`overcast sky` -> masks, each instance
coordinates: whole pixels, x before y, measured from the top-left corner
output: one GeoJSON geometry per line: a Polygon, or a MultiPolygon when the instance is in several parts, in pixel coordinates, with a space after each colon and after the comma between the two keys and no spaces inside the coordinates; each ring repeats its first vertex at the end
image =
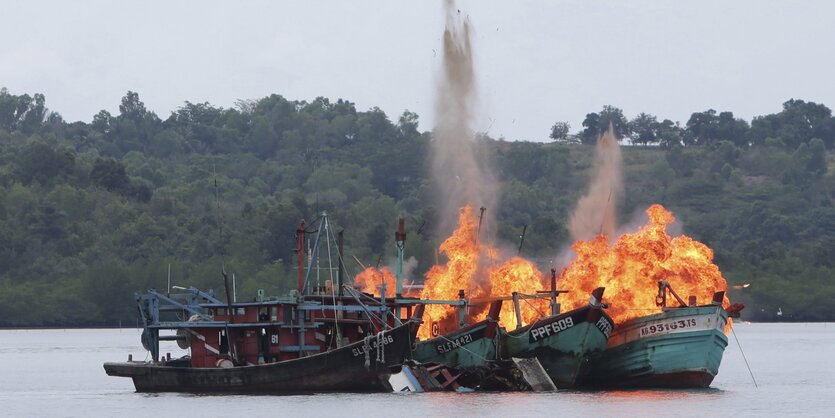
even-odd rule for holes
{"type": "MultiPolygon", "coordinates": [[[[378,105],[395,121],[405,108],[420,114],[420,130],[431,130],[434,84],[440,62],[440,45],[444,22],[442,1],[215,1],[0,1],[0,84],[15,94],[44,92],[49,108],[62,114],[67,121],[89,121],[101,108],[117,113],[120,98],[129,90],[137,91],[147,107],[164,118],[186,100],[230,107],[238,99],[260,98],[276,92],[290,99],[309,100],[317,96],[349,99],[362,111],[378,105]]],[[[610,104],[621,107],[629,118],[642,111],[685,123],[693,111],[728,110],[745,119],[778,111],[785,100],[798,97],[835,107],[835,23],[835,1],[490,1],[458,1],[459,8],[472,21],[481,106],[475,129],[511,140],[546,140],[554,121],[568,121],[578,131],[585,114],[610,104]]]]}

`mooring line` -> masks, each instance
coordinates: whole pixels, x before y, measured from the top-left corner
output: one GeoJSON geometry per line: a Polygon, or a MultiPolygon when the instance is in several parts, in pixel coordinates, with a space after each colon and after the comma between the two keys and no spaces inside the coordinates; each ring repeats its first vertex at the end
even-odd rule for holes
{"type": "Polygon", "coordinates": [[[732,335],[733,334],[741,353],[747,368],[754,384],[755,384],[755,388],[758,388],[758,385],[745,355],[740,343],[736,334],[733,326],[731,326],[732,335]]]}

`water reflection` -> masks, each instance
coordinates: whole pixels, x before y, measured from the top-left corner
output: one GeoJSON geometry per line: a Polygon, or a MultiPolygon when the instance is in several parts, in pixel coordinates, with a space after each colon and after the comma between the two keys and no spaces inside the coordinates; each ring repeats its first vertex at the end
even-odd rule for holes
{"type": "Polygon", "coordinates": [[[130,380],[108,377],[102,368],[103,361],[123,360],[129,352],[137,359],[145,356],[138,345],[138,333],[113,330],[60,330],[0,331],[0,403],[3,407],[2,416],[83,416],[96,417],[135,416],[141,411],[164,411],[164,416],[187,416],[201,410],[212,416],[262,416],[373,417],[398,418],[436,416],[597,416],[703,416],[710,415],[761,416],[786,415],[831,416],[835,408],[835,364],[830,358],[835,349],[835,327],[818,324],[742,324],[736,328],[761,387],[755,389],[735,342],[729,345],[713,388],[697,390],[647,390],[561,391],[554,393],[449,393],[329,394],[274,396],[163,394],[136,394],[130,380]],[[46,351],[58,347],[62,350],[46,351]]]}
{"type": "Polygon", "coordinates": [[[595,392],[594,396],[604,399],[608,398],[621,400],[622,399],[632,399],[644,401],[657,400],[684,400],[696,398],[702,399],[707,398],[718,398],[725,394],[724,390],[717,388],[703,388],[701,389],[650,389],[628,390],[619,390],[595,392]]]}

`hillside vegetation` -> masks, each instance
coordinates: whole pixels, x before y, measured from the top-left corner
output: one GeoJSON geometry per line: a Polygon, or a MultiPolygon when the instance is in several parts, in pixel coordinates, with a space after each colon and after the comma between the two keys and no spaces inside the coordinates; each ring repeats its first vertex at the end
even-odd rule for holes
{"type": "MultiPolygon", "coordinates": [[[[294,101],[275,95],[227,109],[191,102],[162,118],[146,109],[136,93],[127,92],[115,116],[103,110],[88,122],[65,122],[58,113],[47,110],[44,96],[14,95],[0,89],[0,326],[108,326],[135,322],[134,292],[151,287],[165,288],[170,265],[172,285],[222,289],[221,266],[236,275],[239,295],[285,293],[295,282],[294,235],[299,219],[314,221],[323,210],[329,212],[332,231],[345,230],[347,254],[368,264],[389,263],[394,252],[393,234],[398,216],[407,218],[407,255],[418,260],[410,278],[419,280],[435,259],[435,249],[442,239],[434,229],[438,216],[428,169],[430,133],[418,131],[418,115],[407,111],[393,119],[377,108],[361,111],[345,100],[294,101]]],[[[593,162],[593,140],[611,121],[620,135],[639,145],[623,147],[625,194],[619,208],[621,221],[628,224],[651,203],[662,203],[679,218],[684,232],[714,248],[717,263],[732,286],[751,282],[751,287],[731,291],[732,299],[748,303],[744,318],[773,321],[779,307],[787,320],[834,320],[835,291],[835,164],[831,151],[835,142],[835,120],[826,106],[792,99],[780,113],[755,118],[750,124],[724,112],[696,112],[685,126],[643,114],[630,121],[611,105],[589,115],[577,135],[568,134],[568,124],[555,124],[552,143],[511,142],[480,136],[483,157],[491,160],[501,182],[501,205],[488,209],[498,218],[493,228],[498,241],[515,248],[523,225],[528,225],[522,254],[539,262],[543,269],[571,244],[565,222],[587,186],[593,162]]]]}

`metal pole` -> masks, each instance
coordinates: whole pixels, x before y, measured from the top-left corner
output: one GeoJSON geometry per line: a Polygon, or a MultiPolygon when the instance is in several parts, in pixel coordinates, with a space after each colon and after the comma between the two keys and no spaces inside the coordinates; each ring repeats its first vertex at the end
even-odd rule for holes
{"type": "Polygon", "coordinates": [[[297,248],[296,246],[297,263],[297,288],[299,295],[303,294],[304,280],[305,276],[304,261],[305,252],[304,250],[305,228],[305,222],[302,218],[297,228],[296,234],[297,248]]]}
{"type": "MultiPolygon", "coordinates": [[[[398,230],[395,235],[397,257],[396,272],[396,279],[395,298],[397,299],[402,298],[403,288],[403,266],[405,243],[405,219],[400,217],[398,225],[398,230]]],[[[399,304],[395,303],[395,321],[400,323],[401,315],[401,308],[399,304]]]]}
{"type": "Polygon", "coordinates": [[[459,327],[464,327],[466,323],[465,319],[466,307],[466,303],[464,290],[460,288],[459,293],[459,299],[460,303],[459,308],[459,327]]]}
{"type": "Polygon", "coordinates": [[[337,281],[338,295],[343,296],[344,272],[345,269],[343,260],[344,250],[344,230],[339,231],[337,236],[338,252],[338,268],[337,281]]]}
{"type": "Polygon", "coordinates": [[[307,271],[305,273],[302,285],[302,289],[306,290],[310,273],[313,267],[313,262],[318,259],[319,244],[322,232],[325,226],[325,222],[327,221],[327,213],[324,211],[321,215],[322,218],[319,226],[311,253],[307,271]]]}
{"type": "Polygon", "coordinates": [[[517,324],[517,329],[521,328],[522,326],[522,320],[519,301],[519,296],[518,292],[513,292],[512,295],[517,324]]]}
{"type": "MultiPolygon", "coordinates": [[[[381,306],[385,307],[386,303],[385,298],[386,300],[387,287],[384,279],[381,284],[380,292],[381,306]]],[[[382,326],[381,330],[384,330],[386,328],[385,324],[387,324],[387,310],[383,310],[381,313],[381,319],[384,325],[382,326]]]]}
{"type": "Polygon", "coordinates": [[[397,254],[396,277],[396,297],[400,298],[402,296],[403,286],[403,264],[405,240],[405,219],[400,217],[397,234],[395,234],[397,254]]]}
{"type": "Polygon", "coordinates": [[[483,219],[484,214],[487,209],[487,208],[483,206],[481,207],[480,208],[480,212],[477,229],[476,240],[476,244],[478,245],[480,241],[480,231],[483,219]]]}
{"type": "Polygon", "coordinates": [[[525,224],[524,226],[523,224],[523,229],[521,234],[520,237],[520,242],[517,251],[517,255],[519,255],[521,254],[521,250],[524,242],[527,226],[527,224],[525,224]]]}
{"type": "Polygon", "coordinates": [[[557,300],[556,283],[556,269],[552,268],[551,271],[551,300],[550,304],[551,310],[551,315],[553,316],[559,314],[559,306],[556,301],[557,300]]]}

